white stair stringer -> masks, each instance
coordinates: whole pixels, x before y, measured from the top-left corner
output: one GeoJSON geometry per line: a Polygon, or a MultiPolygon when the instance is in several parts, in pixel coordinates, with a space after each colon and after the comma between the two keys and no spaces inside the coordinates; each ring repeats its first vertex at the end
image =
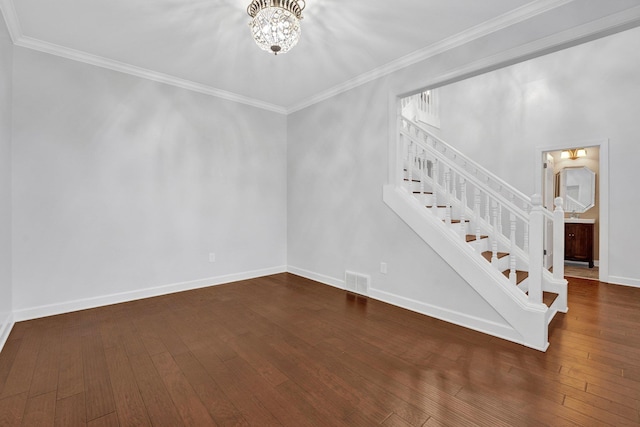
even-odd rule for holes
{"type": "Polygon", "coordinates": [[[562,305],[566,306],[566,301],[555,302],[551,309],[543,304],[529,301],[527,296],[489,263],[470,245],[463,240],[437,217],[430,212],[411,194],[404,188],[388,185],[383,190],[383,201],[397,214],[428,244],[484,299],[502,316],[512,329],[496,327],[489,331],[486,322],[474,322],[473,318],[469,317],[469,324],[461,325],[524,345],[544,352],[548,346],[548,323],[556,310],[562,311],[562,305]]]}

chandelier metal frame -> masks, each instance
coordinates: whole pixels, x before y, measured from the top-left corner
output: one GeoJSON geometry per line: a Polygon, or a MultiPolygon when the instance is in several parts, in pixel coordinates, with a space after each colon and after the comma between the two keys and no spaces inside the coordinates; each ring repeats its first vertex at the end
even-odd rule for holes
{"type": "Polygon", "coordinates": [[[252,0],[247,9],[247,13],[252,19],[249,23],[252,33],[254,39],[260,48],[264,50],[276,54],[286,52],[296,45],[300,36],[300,28],[299,21],[303,19],[302,12],[306,5],[305,0],[252,0]]]}

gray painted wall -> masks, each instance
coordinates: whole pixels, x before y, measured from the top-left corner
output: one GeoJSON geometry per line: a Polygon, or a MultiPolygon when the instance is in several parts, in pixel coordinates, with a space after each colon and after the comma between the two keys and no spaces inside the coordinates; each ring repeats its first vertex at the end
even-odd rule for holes
{"type": "Polygon", "coordinates": [[[388,95],[391,88],[389,79],[381,79],[354,89],[290,115],[288,119],[288,263],[292,271],[340,286],[346,270],[370,275],[372,288],[400,297],[505,325],[505,321],[429,246],[414,233],[382,200],[382,189],[387,180],[388,158],[388,95]],[[380,274],[380,262],[387,262],[388,274],[380,274]]]}
{"type": "Polygon", "coordinates": [[[10,320],[12,309],[11,255],[11,110],[12,88],[12,56],[13,46],[3,18],[0,13],[0,348],[2,344],[2,333],[10,320]]]}
{"type": "MultiPolygon", "coordinates": [[[[13,308],[18,311],[146,289],[173,283],[196,281],[288,265],[331,282],[341,282],[345,269],[372,275],[374,288],[409,298],[417,298],[440,307],[503,324],[503,320],[382,202],[381,189],[388,179],[389,96],[440,81],[452,71],[524,43],[543,30],[533,21],[510,39],[495,33],[292,114],[288,117],[21,48],[14,48],[13,123],[13,308]],[[380,274],[380,262],[387,262],[389,273],[380,274]],[[216,252],[217,262],[208,263],[208,252],[216,252]]],[[[628,177],[637,180],[620,145],[616,155],[612,146],[612,169],[621,166],[617,186],[628,177]]],[[[611,270],[634,278],[633,264],[613,255],[620,238],[612,241],[611,270]]],[[[628,199],[612,196],[612,210],[621,209],[623,221],[627,212],[619,206],[628,199]]]]}
{"type": "Polygon", "coordinates": [[[640,153],[640,126],[638,101],[640,96],[640,27],[440,88],[441,137],[525,193],[533,194],[535,190],[535,147],[570,146],[601,140],[609,140],[610,167],[609,210],[609,276],[613,282],[640,285],[640,269],[636,260],[635,240],[640,239],[640,227],[635,226],[635,218],[640,208],[640,198],[630,189],[640,181],[640,169],[636,166],[640,153]]]}
{"type": "Polygon", "coordinates": [[[22,48],[16,47],[14,56],[13,245],[14,311],[133,292],[165,285],[194,281],[204,286],[211,278],[276,268],[283,270],[286,264],[286,116],[270,112],[22,48]],[[216,263],[209,263],[209,252],[216,253],[216,263]]]}
{"type": "MultiPolygon", "coordinates": [[[[288,119],[288,217],[288,262],[291,267],[328,282],[338,284],[343,280],[345,269],[371,275],[374,288],[406,298],[413,298],[450,310],[497,322],[503,322],[491,308],[427,245],[418,239],[408,228],[382,201],[381,191],[388,178],[389,97],[444,81],[470,65],[521,42],[517,38],[494,40],[500,35],[492,35],[435,57],[291,114],[288,119]],[[380,262],[387,262],[388,274],[380,274],[380,262]]],[[[452,143],[527,193],[533,193],[534,150],[536,146],[545,145],[541,135],[551,132],[557,140],[602,137],[611,138],[611,196],[610,275],[624,278],[631,284],[640,283],[640,273],[634,260],[633,242],[640,237],[640,229],[633,226],[633,213],[639,211],[640,199],[627,192],[629,185],[639,181],[638,170],[633,164],[639,156],[637,113],[635,104],[640,97],[637,91],[638,74],[631,72],[634,66],[622,66],[620,62],[639,55],[637,31],[613,36],[627,40],[635,37],[636,42],[612,54],[606,53],[613,38],[598,40],[595,46],[589,53],[596,61],[618,55],[613,62],[602,61],[598,69],[603,72],[588,91],[573,93],[563,104],[551,99],[546,108],[554,114],[552,121],[540,116],[527,129],[516,129],[518,116],[508,115],[497,120],[479,122],[477,126],[483,128],[482,136],[464,144],[452,143]],[[608,98],[607,104],[597,103],[601,97],[608,98]],[[593,108],[585,109],[586,101],[593,103],[593,108]],[[491,138],[492,132],[499,132],[500,138],[491,138]],[[578,135],[566,129],[581,129],[578,135]],[[537,127],[544,123],[552,130],[537,127]]],[[[556,75],[585,79],[581,63],[543,59],[543,76],[556,75]]],[[[462,132],[473,134],[467,123],[457,123],[462,132]]],[[[560,53],[555,54],[581,58],[585,53],[560,53]]],[[[533,67],[528,62],[521,67],[533,67]]]]}

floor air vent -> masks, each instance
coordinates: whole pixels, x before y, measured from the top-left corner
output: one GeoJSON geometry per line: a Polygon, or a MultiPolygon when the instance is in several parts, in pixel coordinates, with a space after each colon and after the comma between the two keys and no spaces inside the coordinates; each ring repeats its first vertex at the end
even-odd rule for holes
{"type": "Polygon", "coordinates": [[[347,291],[357,293],[363,295],[367,295],[370,282],[370,277],[365,275],[360,274],[348,271],[345,271],[345,286],[347,291]]]}

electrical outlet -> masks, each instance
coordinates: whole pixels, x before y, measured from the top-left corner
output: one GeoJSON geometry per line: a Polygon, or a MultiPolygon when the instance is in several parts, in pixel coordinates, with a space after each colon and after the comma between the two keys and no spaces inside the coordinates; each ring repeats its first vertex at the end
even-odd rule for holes
{"type": "Polygon", "coordinates": [[[209,261],[210,263],[214,263],[216,260],[216,258],[215,253],[209,253],[209,261]]]}
{"type": "Polygon", "coordinates": [[[387,263],[385,262],[381,262],[380,265],[380,272],[383,274],[387,274],[387,263]]]}

